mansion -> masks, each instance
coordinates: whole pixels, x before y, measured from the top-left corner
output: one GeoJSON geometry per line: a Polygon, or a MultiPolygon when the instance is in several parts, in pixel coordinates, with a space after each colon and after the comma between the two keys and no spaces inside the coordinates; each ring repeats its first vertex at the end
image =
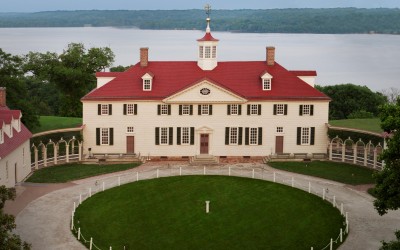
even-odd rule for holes
{"type": "Polygon", "coordinates": [[[209,18],[207,18],[207,28],[204,37],[198,39],[197,61],[149,61],[149,48],[140,48],[140,61],[124,72],[97,72],[97,87],[81,99],[83,105],[84,153],[119,154],[134,153],[153,158],[184,158],[200,155],[209,155],[221,157],[257,157],[283,153],[327,153],[327,127],[330,98],[314,88],[316,71],[298,71],[288,70],[275,61],[275,47],[266,47],[264,61],[218,61],[218,40],[211,35],[209,18]]]}

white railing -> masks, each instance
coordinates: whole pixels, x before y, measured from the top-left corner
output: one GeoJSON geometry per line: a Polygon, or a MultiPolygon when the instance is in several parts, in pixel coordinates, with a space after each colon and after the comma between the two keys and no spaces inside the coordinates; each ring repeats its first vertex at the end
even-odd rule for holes
{"type": "MultiPolygon", "coordinates": [[[[130,174],[121,175],[116,177],[106,177],[102,179],[96,180],[94,184],[86,190],[82,192],[74,199],[71,220],[71,230],[76,236],[78,240],[82,241],[85,245],[89,245],[90,250],[95,249],[102,250],[97,246],[95,244],[93,238],[85,238],[82,233],[80,227],[77,228],[74,223],[74,214],[76,209],[85,199],[90,198],[93,194],[101,192],[114,187],[133,182],[164,177],[191,175],[214,175],[233,176],[265,180],[283,184],[306,191],[311,194],[321,197],[322,199],[332,203],[333,207],[337,208],[345,219],[345,223],[344,228],[340,228],[340,231],[336,239],[331,238],[326,246],[322,250],[328,249],[332,250],[334,245],[343,242],[343,238],[349,233],[349,228],[348,213],[344,211],[343,203],[339,203],[336,196],[330,193],[326,187],[316,191],[311,182],[304,183],[304,181],[299,182],[293,177],[289,177],[286,175],[273,172],[267,171],[262,168],[236,168],[232,167],[226,168],[212,168],[180,167],[178,168],[172,168],[151,170],[140,172],[134,172],[130,174]]],[[[111,245],[109,249],[113,249],[111,245]]],[[[314,250],[312,246],[310,250],[314,250]]]]}

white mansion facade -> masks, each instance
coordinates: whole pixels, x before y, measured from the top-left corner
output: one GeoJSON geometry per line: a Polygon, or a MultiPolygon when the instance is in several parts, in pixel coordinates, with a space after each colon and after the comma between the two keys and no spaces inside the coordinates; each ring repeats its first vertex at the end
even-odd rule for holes
{"type": "Polygon", "coordinates": [[[263,156],[279,153],[326,153],[328,140],[326,123],[328,122],[329,98],[314,88],[316,71],[290,71],[275,62],[275,47],[266,47],[266,61],[240,61],[218,62],[217,57],[218,41],[211,34],[208,22],[205,36],[198,40],[198,61],[148,61],[148,48],[140,48],[140,61],[124,72],[100,72],[96,74],[98,80],[96,88],[83,97],[84,150],[87,155],[90,147],[92,153],[134,153],[152,157],[185,157],[205,154],[230,157],[255,156],[263,156]]]}

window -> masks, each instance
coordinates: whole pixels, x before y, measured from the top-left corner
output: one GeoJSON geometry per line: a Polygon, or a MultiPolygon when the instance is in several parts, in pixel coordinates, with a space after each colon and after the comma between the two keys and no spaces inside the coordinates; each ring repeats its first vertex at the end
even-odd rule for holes
{"type": "Polygon", "coordinates": [[[156,127],[155,130],[155,144],[158,145],[172,145],[173,143],[173,128],[171,127],[156,127]]]}
{"type": "Polygon", "coordinates": [[[228,109],[227,112],[228,115],[241,115],[241,105],[237,104],[230,104],[232,105],[228,105],[227,108],[228,109]]]}
{"type": "Polygon", "coordinates": [[[274,104],[274,108],[273,113],[275,115],[287,115],[287,104],[274,104]]]}
{"type": "Polygon", "coordinates": [[[143,90],[147,91],[151,90],[151,80],[149,79],[145,79],[143,82],[143,90]]]}
{"type": "Polygon", "coordinates": [[[255,128],[257,127],[250,128],[246,127],[248,128],[245,128],[245,144],[248,145],[262,145],[262,135],[263,135],[262,131],[262,127],[255,128]]]}
{"type": "Polygon", "coordinates": [[[127,129],[127,133],[134,133],[134,127],[132,126],[128,126],[127,129]]]}
{"type": "Polygon", "coordinates": [[[112,104],[98,104],[98,115],[112,115],[112,104]]]}
{"type": "Polygon", "coordinates": [[[297,127],[297,145],[314,145],[315,131],[315,127],[297,127]]]}
{"type": "Polygon", "coordinates": [[[225,145],[242,145],[242,134],[243,128],[241,127],[226,127],[225,130],[225,145]]]}
{"type": "Polygon", "coordinates": [[[261,115],[261,105],[259,104],[248,104],[247,107],[247,115],[261,115]]]}
{"type": "Polygon", "coordinates": [[[137,104],[124,104],[123,107],[123,114],[126,115],[137,115],[137,104]]]}
{"type": "Polygon", "coordinates": [[[194,127],[177,127],[177,145],[194,145],[194,127]]]}
{"type": "Polygon", "coordinates": [[[167,104],[159,104],[157,110],[158,115],[171,115],[171,105],[167,104]]]}
{"type": "Polygon", "coordinates": [[[179,115],[193,115],[193,105],[179,105],[179,115]]]}
{"type": "Polygon", "coordinates": [[[211,54],[211,47],[209,46],[205,46],[205,58],[210,58],[211,54]]]}
{"type": "Polygon", "coordinates": [[[203,55],[204,51],[202,50],[204,50],[203,47],[204,46],[199,46],[199,57],[202,58],[203,58],[203,55]]]}
{"type": "Polygon", "coordinates": [[[284,132],[283,127],[277,127],[276,129],[276,133],[283,133],[284,132]]]}
{"type": "Polygon", "coordinates": [[[212,115],[212,105],[204,104],[200,105],[198,105],[198,115],[212,115]]]}
{"type": "Polygon", "coordinates": [[[212,58],[216,58],[216,46],[213,46],[212,49],[212,58]]]}
{"type": "Polygon", "coordinates": [[[263,79],[263,90],[271,90],[271,79],[263,79]]]}
{"type": "Polygon", "coordinates": [[[300,105],[299,108],[299,114],[300,116],[304,115],[308,115],[312,116],[314,111],[314,105],[300,105]]]}
{"type": "Polygon", "coordinates": [[[143,84],[143,91],[150,91],[152,90],[152,86],[153,74],[150,72],[146,73],[146,74],[142,76],[143,84]]]}
{"type": "Polygon", "coordinates": [[[113,128],[96,128],[96,145],[113,145],[113,128]]]}
{"type": "Polygon", "coordinates": [[[207,88],[203,88],[200,90],[200,94],[205,95],[209,95],[211,92],[211,90],[207,88]]]}
{"type": "Polygon", "coordinates": [[[101,131],[101,145],[108,145],[109,143],[109,132],[108,128],[102,128],[101,131]]]}

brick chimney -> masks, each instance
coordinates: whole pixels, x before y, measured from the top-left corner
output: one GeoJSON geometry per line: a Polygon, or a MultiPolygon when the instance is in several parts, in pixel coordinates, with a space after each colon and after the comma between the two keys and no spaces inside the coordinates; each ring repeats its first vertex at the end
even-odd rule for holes
{"type": "Polygon", "coordinates": [[[6,88],[4,87],[0,87],[0,107],[5,107],[6,105],[6,88]]]}
{"type": "Polygon", "coordinates": [[[150,48],[140,48],[140,66],[143,67],[149,66],[148,65],[148,49],[150,48]]]}
{"type": "Polygon", "coordinates": [[[275,62],[275,47],[266,47],[266,57],[267,65],[269,66],[273,66],[275,62]]]}

